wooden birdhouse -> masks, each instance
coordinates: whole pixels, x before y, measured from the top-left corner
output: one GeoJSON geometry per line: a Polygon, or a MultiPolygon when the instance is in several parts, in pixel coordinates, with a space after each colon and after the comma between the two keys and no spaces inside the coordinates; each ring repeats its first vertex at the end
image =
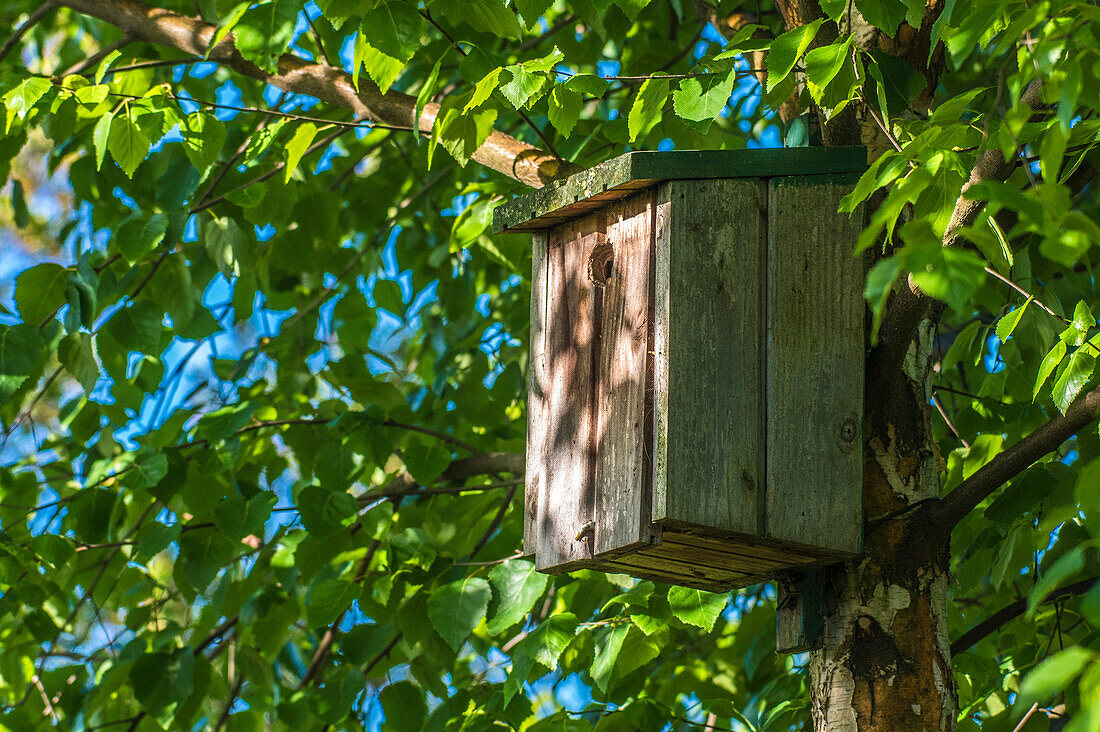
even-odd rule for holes
{"type": "Polygon", "coordinates": [[[838,204],[866,166],[863,148],[797,148],[724,151],[631,152],[496,208],[494,231],[534,232],[524,545],[540,570],[552,573],[588,568],[716,591],[737,587],[860,553],[862,537],[862,421],[864,342],[863,265],[853,253],[863,214],[837,214],[838,204]]]}

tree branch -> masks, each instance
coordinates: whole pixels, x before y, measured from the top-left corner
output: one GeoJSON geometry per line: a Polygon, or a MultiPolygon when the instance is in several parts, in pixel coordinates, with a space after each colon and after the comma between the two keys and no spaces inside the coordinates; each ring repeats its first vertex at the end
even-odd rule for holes
{"type": "Polygon", "coordinates": [[[1057,415],[994,458],[958,486],[939,502],[931,504],[921,512],[924,516],[921,521],[930,519],[935,530],[941,531],[941,538],[946,539],[956,524],[1003,484],[1029,467],[1036,461],[1056,448],[1100,415],[1100,385],[1078,397],[1067,409],[1065,413],[1057,415]]]}
{"type": "MultiPolygon", "coordinates": [[[[352,111],[357,118],[388,125],[430,133],[439,110],[437,102],[425,105],[418,119],[413,119],[416,102],[414,97],[395,90],[384,93],[369,79],[360,78],[358,92],[349,73],[327,64],[308,61],[291,54],[280,57],[276,73],[267,73],[240,55],[230,34],[209,51],[208,59],[241,74],[290,92],[309,95],[352,111]]],[[[113,25],[137,39],[173,48],[195,56],[205,55],[216,30],[214,25],[133,0],[61,0],[60,4],[113,25]]],[[[494,131],[473,156],[474,160],[513,179],[535,188],[575,172],[578,168],[524,142],[498,131],[494,131]]]]}
{"type": "MultiPolygon", "coordinates": [[[[1022,598],[1001,609],[962,634],[958,639],[951,643],[950,649],[951,655],[955,656],[971,647],[1012,620],[1023,614],[1026,610],[1028,602],[1027,598],[1022,598]]],[[[1089,590],[1100,577],[1095,576],[1062,587],[1056,590],[1047,598],[1046,602],[1052,602],[1069,596],[1081,594],[1089,590]]]]}

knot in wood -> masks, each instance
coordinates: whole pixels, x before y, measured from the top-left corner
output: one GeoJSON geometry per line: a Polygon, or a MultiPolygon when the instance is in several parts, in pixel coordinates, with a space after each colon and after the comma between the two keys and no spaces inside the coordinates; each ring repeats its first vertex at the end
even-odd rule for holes
{"type": "Polygon", "coordinates": [[[843,422],[840,428],[840,438],[843,442],[850,443],[855,439],[858,433],[858,426],[855,417],[849,415],[843,422]]]}
{"type": "Polygon", "coordinates": [[[594,246],[588,259],[587,271],[590,281],[600,288],[606,286],[612,275],[614,250],[612,241],[605,241],[594,246]]]}

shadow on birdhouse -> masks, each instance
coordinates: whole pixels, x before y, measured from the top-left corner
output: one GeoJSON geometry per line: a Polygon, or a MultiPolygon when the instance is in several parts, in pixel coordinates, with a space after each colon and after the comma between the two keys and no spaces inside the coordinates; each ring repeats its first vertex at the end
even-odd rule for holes
{"type": "Polygon", "coordinates": [[[732,589],[860,553],[862,536],[863,264],[853,251],[862,223],[862,209],[850,217],[836,211],[866,164],[863,148],[801,148],[772,150],[632,152],[496,208],[494,230],[534,232],[524,547],[542,571],[553,573],[588,568],[710,590],[732,589]]]}

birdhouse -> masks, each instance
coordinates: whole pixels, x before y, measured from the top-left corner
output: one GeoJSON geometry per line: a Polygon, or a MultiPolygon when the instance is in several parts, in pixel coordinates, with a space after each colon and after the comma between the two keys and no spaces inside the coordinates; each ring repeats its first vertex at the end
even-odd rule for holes
{"type": "Polygon", "coordinates": [[[533,232],[533,250],[524,547],[541,571],[556,573],[587,568],[710,590],[730,589],[859,554],[862,540],[862,420],[864,344],[863,264],[853,253],[863,214],[837,214],[838,204],[866,167],[863,148],[798,148],[715,151],[631,152],[496,208],[495,232],[533,232]]]}

